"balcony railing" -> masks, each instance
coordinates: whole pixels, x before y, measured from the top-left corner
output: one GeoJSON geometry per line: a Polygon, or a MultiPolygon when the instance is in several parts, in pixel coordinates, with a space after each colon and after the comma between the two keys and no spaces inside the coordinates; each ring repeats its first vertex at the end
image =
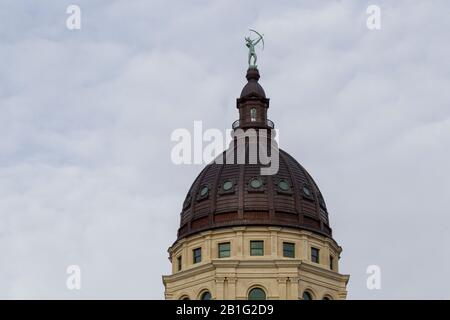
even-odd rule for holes
{"type": "Polygon", "coordinates": [[[232,125],[232,129],[242,128],[249,127],[265,128],[267,127],[271,129],[274,129],[274,122],[268,119],[267,119],[265,123],[263,122],[258,121],[252,122],[248,122],[244,124],[241,128],[241,122],[238,118],[238,120],[234,121],[232,125]]]}

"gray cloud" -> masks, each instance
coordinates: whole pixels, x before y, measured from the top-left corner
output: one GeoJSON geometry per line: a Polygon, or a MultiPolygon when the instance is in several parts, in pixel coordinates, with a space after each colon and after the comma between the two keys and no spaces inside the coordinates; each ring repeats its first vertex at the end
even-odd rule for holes
{"type": "Polygon", "coordinates": [[[340,1],[232,2],[228,1],[202,2],[178,1],[168,7],[165,1],[79,1],[82,11],[82,30],[70,31],[65,28],[65,10],[70,1],[3,1],[0,5],[0,248],[0,298],[163,298],[161,275],[171,272],[166,249],[175,240],[182,200],[202,166],[174,166],[170,161],[170,133],[177,128],[192,128],[194,120],[204,120],[204,127],[227,128],[237,117],[235,101],[245,81],[246,55],[243,38],[250,26],[262,31],[266,37],[266,50],[260,53],[261,82],[271,100],[270,117],[280,129],[280,146],[298,159],[315,178],[326,197],[336,240],[344,247],[340,271],[351,274],[348,298],[450,298],[445,274],[450,268],[450,254],[445,248],[449,241],[450,174],[447,169],[450,158],[450,60],[448,3],[444,1],[378,1],[382,9],[382,31],[367,31],[365,10],[369,2],[340,1]],[[382,291],[368,291],[365,286],[367,265],[378,264],[383,271],[382,291]],[[76,293],[65,288],[67,265],[78,264],[82,267],[82,290],[76,293]]]}

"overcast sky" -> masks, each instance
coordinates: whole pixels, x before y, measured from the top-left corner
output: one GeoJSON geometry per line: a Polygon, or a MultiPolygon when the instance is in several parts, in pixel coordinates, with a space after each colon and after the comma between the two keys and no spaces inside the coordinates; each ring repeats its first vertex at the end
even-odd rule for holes
{"type": "Polygon", "coordinates": [[[194,120],[202,120],[204,128],[227,129],[238,116],[234,102],[245,82],[247,53],[243,38],[251,27],[265,34],[265,51],[258,51],[262,85],[271,101],[269,116],[280,130],[280,146],[296,158],[316,180],[326,200],[336,241],[343,247],[340,271],[351,276],[348,288],[350,299],[411,298],[450,298],[450,232],[450,30],[450,1],[229,1],[78,1],[46,0],[36,1],[0,0],[0,298],[163,298],[162,274],[170,274],[167,248],[175,241],[184,196],[203,165],[174,165],[170,158],[170,135],[177,127],[192,130],[194,120]],[[66,289],[67,265],[78,264],[82,271],[82,289],[76,292],[66,289]],[[82,30],[66,29],[66,7],[72,3],[81,6],[82,30]],[[366,267],[373,264],[381,266],[382,290],[366,289],[366,267]],[[381,6],[381,31],[368,30],[366,8],[370,3],[381,6]]]}

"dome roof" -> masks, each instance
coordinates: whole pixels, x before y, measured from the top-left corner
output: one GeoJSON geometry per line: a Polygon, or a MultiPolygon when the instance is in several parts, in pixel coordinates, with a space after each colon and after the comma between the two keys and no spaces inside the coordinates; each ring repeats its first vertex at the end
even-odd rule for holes
{"type": "MultiPolygon", "coordinates": [[[[186,197],[182,207],[180,227],[178,231],[178,239],[199,232],[220,227],[257,225],[289,227],[309,230],[326,236],[331,237],[332,231],[329,225],[327,209],[321,193],[313,179],[303,167],[292,157],[287,153],[276,148],[279,155],[279,164],[277,173],[272,175],[261,175],[261,168],[266,167],[260,164],[250,164],[248,155],[244,164],[238,164],[236,160],[231,163],[219,164],[214,162],[206,166],[198,176],[192,185],[186,197]]],[[[274,137],[273,124],[267,117],[267,110],[269,106],[269,100],[265,95],[264,90],[258,82],[260,77],[258,69],[251,66],[247,71],[246,77],[248,82],[242,90],[241,97],[237,99],[237,108],[239,112],[239,119],[233,123],[233,129],[247,129],[255,129],[259,139],[264,136],[272,147],[276,145],[272,142],[274,137]],[[262,132],[267,129],[270,135],[262,132]]],[[[250,140],[239,140],[245,142],[246,156],[251,145],[250,140]]],[[[236,144],[233,144],[234,153],[236,157],[236,144]]],[[[241,139],[233,134],[235,141],[241,139]]],[[[226,158],[226,151],[222,154],[226,158]]]]}
{"type": "Polygon", "coordinates": [[[328,215],[325,203],[321,193],[313,179],[308,173],[294,158],[280,149],[279,154],[279,169],[276,175],[260,175],[261,164],[219,164],[213,163],[206,166],[198,176],[190,188],[183,205],[180,227],[178,231],[178,239],[202,231],[216,228],[234,226],[264,225],[289,227],[309,230],[330,237],[332,233],[328,220],[328,215]]]}
{"type": "Polygon", "coordinates": [[[252,96],[263,98],[267,98],[264,90],[260,84],[259,85],[258,81],[260,77],[258,69],[254,68],[249,68],[247,72],[246,79],[247,77],[248,82],[243,88],[241,92],[240,98],[242,98],[252,96]]]}

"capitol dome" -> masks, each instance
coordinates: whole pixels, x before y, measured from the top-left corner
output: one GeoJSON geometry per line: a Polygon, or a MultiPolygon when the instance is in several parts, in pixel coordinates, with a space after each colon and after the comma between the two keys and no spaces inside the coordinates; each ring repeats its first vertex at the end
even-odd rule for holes
{"type": "MultiPolygon", "coordinates": [[[[201,231],[223,227],[259,225],[292,227],[292,228],[308,230],[331,237],[332,233],[329,223],[326,205],[323,197],[318,187],[309,173],[290,155],[286,151],[279,150],[279,169],[275,175],[260,175],[262,164],[251,164],[247,161],[243,164],[218,164],[213,162],[205,167],[193,183],[183,203],[178,234],[178,239],[201,231]]],[[[258,69],[249,68],[246,77],[248,82],[244,87],[240,96],[237,100],[237,107],[240,113],[240,119],[233,124],[233,129],[263,129],[272,130],[274,126],[272,121],[267,119],[267,110],[270,102],[266,97],[264,90],[258,81],[260,77],[258,69]]],[[[246,150],[248,154],[248,141],[246,150]]]]}
{"type": "Polygon", "coordinates": [[[332,237],[327,208],[321,192],[310,174],[288,153],[278,148],[275,125],[267,116],[269,101],[259,81],[260,75],[255,65],[250,65],[246,75],[247,81],[236,103],[240,117],[232,124],[232,138],[229,146],[201,171],[189,189],[181,206],[180,223],[176,240],[168,249],[172,270],[170,275],[163,276],[166,299],[187,300],[266,300],[282,299],[280,300],[346,299],[349,275],[339,273],[339,261],[342,249],[332,237]]]}
{"type": "Polygon", "coordinates": [[[279,169],[275,175],[260,175],[261,164],[219,164],[213,163],[206,166],[198,176],[192,185],[185,199],[182,210],[180,227],[178,233],[179,238],[198,232],[219,227],[259,225],[282,226],[310,230],[331,237],[331,229],[329,225],[327,209],[322,194],[311,176],[294,158],[284,151],[280,150],[279,155],[279,169]]]}

